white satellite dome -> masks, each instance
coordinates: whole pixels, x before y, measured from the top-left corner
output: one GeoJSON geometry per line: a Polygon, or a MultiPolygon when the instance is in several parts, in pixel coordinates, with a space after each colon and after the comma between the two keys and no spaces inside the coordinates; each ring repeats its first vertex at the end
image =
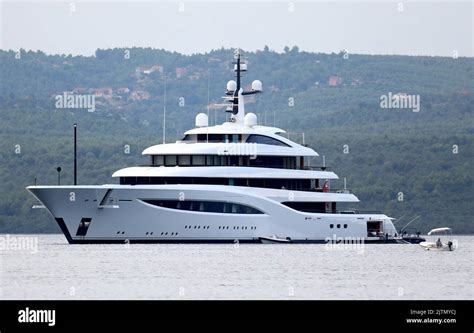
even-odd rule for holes
{"type": "Polygon", "coordinates": [[[257,116],[253,113],[247,113],[244,118],[244,124],[247,126],[251,127],[257,125],[257,116]]]}
{"type": "Polygon", "coordinates": [[[207,127],[208,125],[208,117],[207,115],[203,113],[199,113],[196,117],[195,119],[195,123],[196,127],[207,127]]]}
{"type": "Polygon", "coordinates": [[[236,81],[232,80],[231,80],[227,82],[227,91],[232,92],[236,91],[237,85],[236,81]]]}
{"type": "Polygon", "coordinates": [[[259,80],[255,80],[253,81],[251,86],[253,91],[262,91],[262,82],[259,80]]]}

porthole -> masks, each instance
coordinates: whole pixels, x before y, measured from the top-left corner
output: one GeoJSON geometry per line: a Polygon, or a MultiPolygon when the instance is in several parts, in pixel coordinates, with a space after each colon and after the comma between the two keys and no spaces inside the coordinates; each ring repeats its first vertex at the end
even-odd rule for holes
{"type": "Polygon", "coordinates": [[[164,232],[161,232],[161,235],[164,235],[164,232]]]}
{"type": "Polygon", "coordinates": [[[117,231],[117,234],[120,234],[120,231],[117,231]]]}
{"type": "Polygon", "coordinates": [[[122,230],[122,234],[125,234],[124,230],[123,232],[122,230]]]}
{"type": "Polygon", "coordinates": [[[330,228],[333,228],[335,226],[332,224],[330,224],[330,228]]]}
{"type": "Polygon", "coordinates": [[[337,224],[337,228],[340,228],[341,225],[339,224],[337,224]]]}
{"type": "Polygon", "coordinates": [[[346,224],[344,224],[344,228],[347,228],[349,226],[346,224]]]}
{"type": "Polygon", "coordinates": [[[153,232],[151,232],[150,235],[153,235],[153,232]]]}

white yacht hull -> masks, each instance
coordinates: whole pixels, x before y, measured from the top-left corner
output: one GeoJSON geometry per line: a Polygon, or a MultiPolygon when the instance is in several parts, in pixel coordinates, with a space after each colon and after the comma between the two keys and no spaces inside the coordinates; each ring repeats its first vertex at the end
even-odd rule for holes
{"type": "Polygon", "coordinates": [[[280,190],[271,190],[272,196],[257,195],[258,189],[233,186],[207,185],[103,185],[99,186],[31,186],[27,188],[45,207],[57,221],[69,243],[121,243],[125,242],[176,243],[250,242],[261,243],[260,238],[275,235],[289,239],[294,243],[310,242],[317,243],[357,240],[367,242],[386,242],[390,240],[385,237],[367,237],[367,221],[382,221],[384,234],[394,235],[395,229],[390,219],[385,215],[309,213],[294,210],[280,203],[285,200],[288,191],[280,190]],[[254,207],[264,214],[214,213],[173,209],[161,207],[145,203],[143,199],[177,200],[214,200],[225,201],[254,207]]]}

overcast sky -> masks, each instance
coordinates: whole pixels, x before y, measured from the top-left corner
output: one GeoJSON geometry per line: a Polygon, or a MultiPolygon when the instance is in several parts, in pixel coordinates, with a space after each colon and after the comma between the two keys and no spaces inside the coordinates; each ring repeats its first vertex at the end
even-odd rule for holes
{"type": "Polygon", "coordinates": [[[401,8],[399,1],[368,2],[276,1],[223,1],[144,2],[118,1],[76,1],[72,6],[70,2],[19,1],[11,2],[1,0],[1,33],[0,48],[16,50],[20,48],[38,50],[54,54],[92,55],[97,48],[129,47],[136,46],[162,48],[188,54],[207,51],[222,47],[239,47],[245,50],[261,49],[266,45],[280,53],[286,45],[296,45],[302,50],[317,52],[338,52],[345,49],[350,53],[375,54],[432,55],[452,56],[455,51],[460,56],[473,56],[473,5],[471,1],[458,2],[442,1],[404,2],[401,8]]]}

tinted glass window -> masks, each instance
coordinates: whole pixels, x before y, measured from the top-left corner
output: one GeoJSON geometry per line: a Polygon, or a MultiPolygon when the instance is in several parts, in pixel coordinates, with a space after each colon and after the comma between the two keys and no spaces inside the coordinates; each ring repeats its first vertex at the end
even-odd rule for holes
{"type": "Polygon", "coordinates": [[[153,157],[153,164],[156,165],[163,165],[164,163],[164,156],[162,155],[157,155],[153,157]]]}
{"type": "Polygon", "coordinates": [[[187,200],[183,201],[175,200],[141,200],[147,203],[153,205],[168,208],[182,210],[194,211],[207,212],[218,213],[241,214],[263,214],[263,212],[252,207],[240,204],[235,203],[212,201],[207,201],[187,200]]]}
{"type": "Polygon", "coordinates": [[[178,156],[178,164],[181,165],[186,166],[191,164],[191,156],[189,155],[180,155],[182,156],[178,156]]]}
{"type": "Polygon", "coordinates": [[[169,155],[165,156],[165,165],[168,166],[175,166],[177,163],[177,156],[175,155],[169,155]]]}
{"type": "Polygon", "coordinates": [[[326,206],[324,202],[301,202],[291,201],[289,202],[282,202],[282,204],[299,211],[313,213],[326,213],[326,206]]]}
{"type": "Polygon", "coordinates": [[[284,146],[289,147],[289,145],[278,140],[267,136],[259,135],[250,135],[247,139],[246,143],[252,143],[263,144],[280,146],[284,146]]]}
{"type": "Polygon", "coordinates": [[[192,156],[192,164],[195,165],[205,165],[205,156],[203,155],[194,155],[196,156],[192,156]]]}

